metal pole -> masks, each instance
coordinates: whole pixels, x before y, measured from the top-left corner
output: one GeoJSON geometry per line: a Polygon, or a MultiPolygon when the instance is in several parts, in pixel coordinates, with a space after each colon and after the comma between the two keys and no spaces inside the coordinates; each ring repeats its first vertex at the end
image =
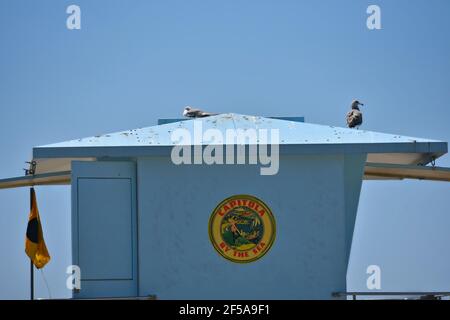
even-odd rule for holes
{"type": "Polygon", "coordinates": [[[30,258],[30,299],[33,300],[34,300],[34,267],[32,262],[30,258]]]}
{"type": "MultiPolygon", "coordinates": [[[[34,300],[34,266],[32,261],[30,258],[30,300],[34,300]]],[[[30,189],[30,211],[32,210],[33,196],[33,192],[34,190],[32,186],[30,189]]]]}

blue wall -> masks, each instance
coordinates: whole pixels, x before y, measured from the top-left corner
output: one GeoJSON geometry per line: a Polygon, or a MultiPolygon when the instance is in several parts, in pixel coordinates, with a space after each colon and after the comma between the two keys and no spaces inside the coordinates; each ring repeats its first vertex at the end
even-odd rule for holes
{"type": "Polygon", "coordinates": [[[272,176],[260,176],[258,166],[243,165],[237,166],[173,165],[168,157],[138,158],[138,183],[139,295],[155,294],[162,299],[330,299],[332,292],[346,290],[346,273],[351,239],[358,202],[365,155],[327,155],[321,156],[281,156],[279,174],[272,176]],[[208,237],[208,220],[212,211],[223,199],[236,194],[254,195],[262,200],[271,208],[277,222],[277,237],[270,251],[261,259],[249,264],[237,264],[226,260],[215,251],[208,237]]]}
{"type": "Polygon", "coordinates": [[[79,266],[81,270],[81,290],[72,294],[76,298],[109,297],[137,297],[137,281],[138,277],[137,258],[137,229],[136,200],[136,164],[131,161],[126,162],[118,161],[97,161],[93,162],[73,161],[72,166],[72,263],[79,266]]]}

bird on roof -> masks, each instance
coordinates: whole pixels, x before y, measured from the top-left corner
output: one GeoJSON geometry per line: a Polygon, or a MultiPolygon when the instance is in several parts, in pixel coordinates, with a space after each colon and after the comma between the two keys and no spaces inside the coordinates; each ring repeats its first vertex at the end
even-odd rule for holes
{"type": "Polygon", "coordinates": [[[183,112],[183,116],[190,118],[198,118],[212,116],[218,114],[214,113],[206,112],[202,110],[193,108],[189,106],[188,106],[186,107],[185,107],[183,112]]]}
{"type": "Polygon", "coordinates": [[[352,110],[347,113],[346,122],[347,120],[347,126],[350,128],[357,128],[362,124],[363,120],[362,114],[359,108],[359,106],[364,106],[364,104],[363,104],[357,100],[353,100],[351,106],[352,110]]]}

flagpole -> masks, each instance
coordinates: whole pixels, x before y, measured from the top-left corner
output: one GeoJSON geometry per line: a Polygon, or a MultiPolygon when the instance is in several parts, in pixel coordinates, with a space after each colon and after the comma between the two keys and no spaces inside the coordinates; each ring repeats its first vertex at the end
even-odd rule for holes
{"type": "Polygon", "coordinates": [[[30,300],[34,300],[34,267],[32,262],[30,258],[30,300]]]}
{"type": "MultiPolygon", "coordinates": [[[[30,300],[34,300],[34,266],[32,261],[30,258],[30,300]]],[[[33,195],[33,187],[31,187],[30,190],[30,211],[32,210],[33,200],[32,193],[33,195]]]]}

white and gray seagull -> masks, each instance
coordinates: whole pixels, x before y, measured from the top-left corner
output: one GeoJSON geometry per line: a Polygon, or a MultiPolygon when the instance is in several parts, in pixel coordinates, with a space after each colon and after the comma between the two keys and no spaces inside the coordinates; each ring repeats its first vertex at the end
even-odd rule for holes
{"type": "Polygon", "coordinates": [[[357,128],[362,124],[363,120],[362,114],[359,108],[359,106],[364,106],[364,104],[363,104],[357,100],[353,100],[351,106],[352,110],[347,113],[346,122],[347,120],[347,125],[349,128],[353,128],[357,127],[357,128]]]}
{"type": "Polygon", "coordinates": [[[218,114],[214,113],[206,112],[202,110],[193,108],[189,106],[188,106],[186,107],[185,107],[183,112],[183,116],[190,118],[198,118],[212,116],[218,114]]]}

